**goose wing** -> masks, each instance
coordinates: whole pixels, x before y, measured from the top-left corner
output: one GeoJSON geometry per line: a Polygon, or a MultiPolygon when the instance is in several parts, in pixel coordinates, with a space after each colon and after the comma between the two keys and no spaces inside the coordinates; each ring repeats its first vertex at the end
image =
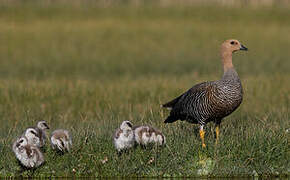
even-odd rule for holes
{"type": "Polygon", "coordinates": [[[203,123],[199,121],[205,120],[208,117],[211,112],[211,103],[213,95],[217,90],[217,86],[212,82],[204,82],[194,86],[186,92],[180,96],[173,100],[165,104],[166,106],[164,107],[171,107],[172,109],[170,113],[170,115],[165,121],[165,123],[170,123],[180,119],[181,120],[190,120],[197,121],[201,123],[203,123]]]}

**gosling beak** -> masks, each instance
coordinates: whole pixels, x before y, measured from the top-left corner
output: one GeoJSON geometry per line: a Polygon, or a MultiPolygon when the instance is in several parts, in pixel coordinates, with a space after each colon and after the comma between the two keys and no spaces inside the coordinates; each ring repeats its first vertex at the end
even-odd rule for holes
{"type": "Polygon", "coordinates": [[[249,49],[247,48],[241,44],[240,50],[248,51],[247,50],[249,49]]]}

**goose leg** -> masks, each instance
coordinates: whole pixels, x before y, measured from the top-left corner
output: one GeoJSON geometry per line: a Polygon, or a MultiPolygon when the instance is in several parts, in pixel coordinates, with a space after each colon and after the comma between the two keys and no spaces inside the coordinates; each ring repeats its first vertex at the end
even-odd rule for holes
{"type": "Polygon", "coordinates": [[[216,124],[215,126],[216,138],[216,146],[218,144],[220,131],[219,128],[220,130],[220,124],[216,124]]]}
{"type": "Polygon", "coordinates": [[[202,139],[202,147],[205,148],[206,146],[204,140],[205,132],[203,128],[203,125],[200,126],[200,132],[199,130],[201,141],[202,139]]]}

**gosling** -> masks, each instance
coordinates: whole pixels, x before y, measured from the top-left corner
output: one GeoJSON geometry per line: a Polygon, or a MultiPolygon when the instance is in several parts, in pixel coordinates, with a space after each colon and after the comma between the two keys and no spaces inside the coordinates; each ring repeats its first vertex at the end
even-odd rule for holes
{"type": "Polygon", "coordinates": [[[36,124],[38,125],[34,128],[37,130],[39,139],[40,139],[40,145],[41,147],[45,146],[46,140],[47,139],[46,130],[50,129],[49,128],[49,127],[46,122],[47,121],[40,121],[36,124]]]}
{"type": "Polygon", "coordinates": [[[134,135],[136,143],[143,146],[147,146],[151,144],[155,144],[161,146],[165,144],[166,143],[166,139],[162,132],[150,126],[145,125],[143,126],[137,126],[133,128],[134,132],[134,135]]]}
{"type": "Polygon", "coordinates": [[[29,128],[27,128],[24,133],[23,136],[27,138],[28,144],[35,146],[40,148],[41,147],[43,146],[41,142],[41,139],[40,139],[38,131],[35,128],[31,127],[29,128]]]}
{"type": "Polygon", "coordinates": [[[51,141],[51,145],[52,149],[59,151],[63,153],[65,152],[69,152],[71,148],[72,144],[72,140],[70,134],[67,130],[62,129],[58,129],[54,131],[53,131],[50,139],[51,141]]]}
{"type": "Polygon", "coordinates": [[[38,147],[31,145],[28,143],[28,139],[25,137],[19,137],[13,144],[13,148],[12,146],[13,152],[14,152],[17,159],[18,159],[22,166],[29,169],[36,168],[43,164],[44,163],[44,159],[43,155],[39,149],[38,147]]]}
{"type": "Polygon", "coordinates": [[[129,149],[133,147],[135,143],[134,137],[134,133],[132,129],[133,126],[131,122],[129,121],[123,121],[118,129],[115,131],[113,139],[114,145],[116,149],[118,152],[119,153],[123,151],[129,149]]]}

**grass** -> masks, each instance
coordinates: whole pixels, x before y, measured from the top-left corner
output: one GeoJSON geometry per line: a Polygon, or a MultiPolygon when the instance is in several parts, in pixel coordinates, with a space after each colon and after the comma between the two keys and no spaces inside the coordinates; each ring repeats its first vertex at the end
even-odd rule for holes
{"type": "Polygon", "coordinates": [[[289,119],[290,85],[290,61],[289,10],[284,8],[234,8],[203,6],[177,7],[142,6],[138,7],[124,6],[104,8],[93,6],[51,6],[31,5],[16,6],[4,4],[0,6],[0,170],[0,177],[14,176],[57,177],[86,176],[109,177],[115,176],[146,177],[194,177],[199,176],[222,177],[247,176],[289,176],[290,169],[289,134],[290,123],[289,119]],[[198,82],[221,78],[222,71],[219,53],[219,47],[222,41],[231,37],[239,39],[249,49],[248,53],[239,52],[234,55],[234,64],[241,78],[244,89],[244,100],[240,108],[223,121],[221,129],[221,140],[218,146],[214,145],[213,124],[208,124],[206,131],[207,148],[203,150],[197,132],[199,127],[182,121],[168,125],[162,124],[169,112],[160,108],[160,104],[172,99],[198,82]],[[71,153],[59,156],[48,146],[45,155],[46,163],[34,171],[21,172],[11,148],[12,143],[23,131],[26,127],[34,125],[38,119],[45,119],[53,129],[65,128],[71,131],[74,145],[71,153]],[[144,150],[140,147],[118,158],[112,143],[112,134],[122,121],[127,119],[136,124],[150,124],[161,130],[167,136],[167,146],[163,148],[156,148],[144,150]],[[101,162],[107,158],[108,162],[101,162]]]}

